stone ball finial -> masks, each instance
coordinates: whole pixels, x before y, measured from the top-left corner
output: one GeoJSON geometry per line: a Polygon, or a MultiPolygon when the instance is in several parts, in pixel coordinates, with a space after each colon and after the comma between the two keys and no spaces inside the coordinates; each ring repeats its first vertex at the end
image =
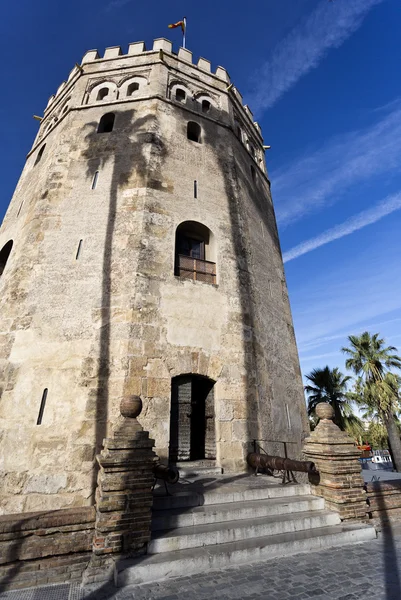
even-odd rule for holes
{"type": "Polygon", "coordinates": [[[120,407],[120,412],[123,417],[134,418],[138,417],[142,410],[142,401],[140,397],[136,395],[130,395],[125,397],[121,400],[120,407]]]}
{"type": "Polygon", "coordinates": [[[317,416],[322,420],[333,420],[334,416],[334,410],[332,406],[328,403],[324,402],[320,402],[322,403],[317,404],[315,411],[317,416]]]}

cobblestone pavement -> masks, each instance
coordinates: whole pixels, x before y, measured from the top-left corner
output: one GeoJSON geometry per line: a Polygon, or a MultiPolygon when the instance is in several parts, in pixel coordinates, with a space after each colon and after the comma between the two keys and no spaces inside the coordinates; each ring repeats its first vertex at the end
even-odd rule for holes
{"type": "Polygon", "coordinates": [[[379,539],[366,543],[257,563],[232,567],[228,569],[174,579],[169,581],[117,589],[109,585],[95,589],[78,592],[76,584],[72,586],[54,586],[0,594],[1,600],[86,600],[207,600],[211,598],[221,600],[263,599],[272,600],[357,600],[361,599],[378,600],[401,600],[401,525],[379,535],[379,539]]]}

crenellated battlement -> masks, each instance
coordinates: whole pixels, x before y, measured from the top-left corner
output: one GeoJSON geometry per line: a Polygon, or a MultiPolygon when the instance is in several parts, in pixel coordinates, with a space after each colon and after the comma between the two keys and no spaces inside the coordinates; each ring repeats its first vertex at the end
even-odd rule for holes
{"type": "Polygon", "coordinates": [[[212,73],[210,60],[200,57],[195,65],[192,58],[192,52],[184,48],[180,48],[178,53],[174,53],[172,42],[164,38],[159,38],[154,40],[152,50],[147,50],[144,42],[136,42],[129,44],[128,51],[126,54],[123,53],[120,46],[115,46],[106,48],[103,57],[100,56],[97,50],[90,50],[85,53],[81,64],[83,65],[97,61],[102,61],[112,59],[128,57],[132,57],[133,55],[146,54],[162,51],[198,68],[198,69],[215,76],[228,84],[231,82],[227,70],[219,65],[214,73],[212,73]]]}
{"type": "MultiPolygon", "coordinates": [[[[69,74],[67,80],[60,84],[55,94],[50,97],[44,112],[44,118],[34,146],[41,141],[70,109],[81,107],[89,107],[102,101],[99,97],[99,92],[108,89],[106,96],[108,103],[131,101],[161,94],[170,100],[175,97],[176,89],[180,88],[185,95],[195,101],[203,95],[213,108],[208,116],[212,117],[225,112],[232,126],[239,130],[237,135],[249,150],[255,145],[261,150],[263,143],[262,133],[249,107],[243,103],[242,95],[231,81],[227,70],[219,65],[213,71],[211,61],[201,57],[195,62],[191,51],[185,48],[179,48],[178,52],[174,52],[172,42],[164,38],[158,38],[153,41],[152,49],[147,50],[143,41],[130,43],[125,54],[120,46],[106,47],[102,57],[96,49],[88,50],[84,55],[80,65],[76,64],[69,74]],[[165,92],[158,85],[159,75],[152,75],[151,67],[161,62],[171,71],[165,92]],[[128,92],[129,84],[136,85],[136,93],[128,92]],[[227,103],[228,97],[232,108],[230,110],[227,103]]],[[[188,103],[187,108],[192,109],[188,103]]]]}
{"type": "Polygon", "coordinates": [[[211,69],[211,62],[203,57],[199,58],[196,65],[193,63],[192,52],[184,48],[180,48],[177,54],[173,52],[172,42],[164,38],[159,38],[154,40],[152,50],[147,50],[144,42],[134,42],[129,44],[128,48],[128,52],[124,54],[120,46],[107,47],[101,57],[97,49],[88,50],[83,57],[80,65],[76,64],[70,73],[66,81],[62,82],[54,95],[50,96],[45,111],[61,93],[69,82],[78,74],[84,72],[84,67],[92,63],[99,63],[110,60],[129,58],[140,55],[150,55],[161,51],[196,68],[203,72],[216,77],[220,80],[228,85],[230,84],[230,78],[228,72],[219,65],[213,73],[211,69]]]}

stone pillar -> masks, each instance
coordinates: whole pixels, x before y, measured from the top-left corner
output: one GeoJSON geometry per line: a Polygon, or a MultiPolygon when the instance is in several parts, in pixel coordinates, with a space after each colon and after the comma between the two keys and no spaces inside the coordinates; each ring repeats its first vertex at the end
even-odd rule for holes
{"type": "Polygon", "coordinates": [[[316,413],[320,420],[316,428],[305,441],[304,452],[306,459],[315,462],[319,475],[309,477],[313,493],[325,499],[327,508],[338,512],[342,520],[351,519],[365,519],[367,511],[366,497],[359,459],[360,453],[351,437],[345,432],[340,430],[338,426],[333,423],[334,411],[328,403],[319,403],[316,408],[316,413]]]}
{"type": "Polygon", "coordinates": [[[97,459],[100,468],[96,493],[96,518],[91,561],[84,575],[84,583],[112,579],[115,569],[115,559],[122,557],[133,556],[146,553],[147,543],[150,539],[151,521],[151,511],[153,499],[152,487],[154,479],[153,470],[157,457],[153,450],[154,442],[138,422],[136,417],[141,413],[142,401],[138,396],[130,396],[123,399],[120,406],[121,415],[113,429],[111,437],[104,440],[104,447],[97,459]]]}

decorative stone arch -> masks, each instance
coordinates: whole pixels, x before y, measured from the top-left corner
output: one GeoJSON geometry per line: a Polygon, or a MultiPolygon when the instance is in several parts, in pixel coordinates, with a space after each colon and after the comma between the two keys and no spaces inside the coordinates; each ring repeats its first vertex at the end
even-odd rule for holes
{"type": "Polygon", "coordinates": [[[69,104],[71,100],[71,97],[68,97],[64,103],[60,111],[59,116],[60,118],[64,116],[69,109],[69,104]]]}
{"type": "Polygon", "coordinates": [[[99,83],[92,88],[89,94],[88,104],[103,102],[108,102],[116,100],[118,97],[118,92],[117,85],[113,82],[106,81],[99,83]]]}
{"type": "Polygon", "coordinates": [[[170,83],[168,91],[168,97],[172,100],[180,104],[187,105],[190,101],[192,103],[193,93],[186,84],[180,81],[176,80],[170,83]],[[182,94],[185,94],[185,97],[182,97],[182,94]]]}
{"type": "Polygon", "coordinates": [[[148,83],[147,78],[143,76],[133,76],[135,77],[130,77],[122,82],[119,89],[119,98],[122,99],[136,96],[140,94],[148,83]]]}
{"type": "Polygon", "coordinates": [[[0,253],[0,279],[6,267],[13,245],[13,240],[10,240],[1,248],[0,253]]]}
{"type": "Polygon", "coordinates": [[[171,385],[170,426],[169,449],[169,461],[174,463],[178,461],[207,459],[212,460],[216,458],[216,428],[214,390],[215,380],[208,377],[190,372],[178,375],[172,378],[171,385]]]}
{"type": "Polygon", "coordinates": [[[201,223],[194,221],[184,221],[177,226],[175,236],[175,275],[184,279],[190,279],[207,283],[216,284],[216,279],[217,246],[215,236],[207,226],[201,223]]]}

